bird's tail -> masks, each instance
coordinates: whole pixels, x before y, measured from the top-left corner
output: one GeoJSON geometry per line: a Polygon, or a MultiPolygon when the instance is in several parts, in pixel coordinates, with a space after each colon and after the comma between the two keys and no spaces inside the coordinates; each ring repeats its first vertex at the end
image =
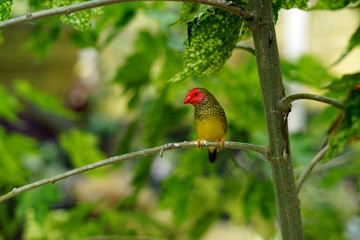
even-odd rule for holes
{"type": "Polygon", "coordinates": [[[209,157],[209,161],[212,163],[216,161],[217,153],[216,148],[209,147],[208,150],[209,157]]]}

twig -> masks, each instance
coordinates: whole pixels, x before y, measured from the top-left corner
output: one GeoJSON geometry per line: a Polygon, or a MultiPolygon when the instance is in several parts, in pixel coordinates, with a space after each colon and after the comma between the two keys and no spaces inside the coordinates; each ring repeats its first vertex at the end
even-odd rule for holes
{"type": "Polygon", "coordinates": [[[22,23],[33,21],[39,19],[66,14],[70,14],[75,12],[98,7],[127,2],[146,1],[164,1],[187,2],[196,3],[209,5],[220,8],[235,14],[247,20],[251,20],[253,18],[253,14],[234,2],[222,0],[93,0],[79,3],[71,5],[63,6],[50,9],[43,10],[31,13],[29,13],[0,22],[0,30],[10,26],[22,23]]]}
{"type": "MultiPolygon", "coordinates": [[[[37,188],[43,185],[56,182],[74,175],[78,174],[94,169],[107,165],[125,161],[144,157],[150,155],[167,151],[175,149],[192,148],[197,147],[197,141],[185,142],[173,143],[168,143],[161,146],[156,147],[142,150],[117,156],[112,157],[68,171],[58,175],[40,180],[24,186],[17,188],[15,188],[10,192],[0,197],[0,203],[30,189],[37,188]]],[[[223,147],[224,148],[246,150],[253,151],[261,154],[267,157],[267,148],[265,147],[252,144],[237,142],[225,141],[223,147]]],[[[203,141],[202,144],[203,147],[220,147],[220,143],[203,141]]]]}
{"type": "Polygon", "coordinates": [[[304,99],[312,100],[321,102],[329,104],[337,108],[342,109],[343,109],[343,104],[340,102],[334,99],[327,97],[319,95],[307,93],[300,93],[296,94],[290,95],[286,97],[279,102],[278,106],[281,111],[286,111],[290,106],[290,104],[294,101],[304,99]]]}
{"type": "Polygon", "coordinates": [[[304,182],[311,172],[317,163],[323,158],[327,151],[329,147],[327,144],[326,146],[321,149],[311,161],[306,167],[305,169],[300,175],[296,183],[296,188],[298,194],[304,182]]]}
{"type": "Polygon", "coordinates": [[[244,50],[250,53],[255,56],[255,49],[251,47],[245,45],[237,44],[235,47],[235,48],[244,50]]]}

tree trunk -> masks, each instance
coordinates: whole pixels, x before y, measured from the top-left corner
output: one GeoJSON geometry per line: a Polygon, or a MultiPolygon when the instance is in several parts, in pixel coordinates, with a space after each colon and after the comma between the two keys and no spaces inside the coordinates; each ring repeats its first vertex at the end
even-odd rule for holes
{"type": "Polygon", "coordinates": [[[300,203],[296,191],[290,148],[287,124],[287,114],[280,111],[277,106],[279,100],[285,97],[284,84],[283,86],[275,29],[272,14],[271,0],[249,0],[249,6],[250,10],[254,15],[254,19],[248,23],[252,32],[255,49],[259,79],[260,81],[269,140],[269,154],[268,159],[271,165],[276,198],[277,207],[282,237],[285,240],[296,240],[303,239],[303,235],[300,208],[300,203]]]}

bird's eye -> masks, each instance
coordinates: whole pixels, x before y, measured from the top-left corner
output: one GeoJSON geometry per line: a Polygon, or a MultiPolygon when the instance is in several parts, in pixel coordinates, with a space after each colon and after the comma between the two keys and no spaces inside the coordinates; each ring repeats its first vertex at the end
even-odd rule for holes
{"type": "Polygon", "coordinates": [[[197,94],[199,93],[195,93],[195,96],[199,95],[197,94]]]}

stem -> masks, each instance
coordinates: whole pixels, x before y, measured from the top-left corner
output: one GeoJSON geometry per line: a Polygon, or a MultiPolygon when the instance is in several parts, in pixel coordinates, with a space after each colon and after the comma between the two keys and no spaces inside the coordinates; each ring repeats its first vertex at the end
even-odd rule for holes
{"type": "Polygon", "coordinates": [[[255,49],[254,49],[251,47],[244,45],[238,44],[234,47],[237,49],[241,49],[246,51],[250,53],[255,56],[255,49]]]}
{"type": "MultiPolygon", "coordinates": [[[[142,150],[117,156],[112,157],[68,171],[58,175],[40,180],[30,184],[17,188],[15,188],[10,192],[0,197],[0,203],[30,189],[37,188],[45,184],[54,183],[58,181],[81,173],[111,164],[144,157],[154,154],[160,153],[161,158],[164,151],[167,151],[176,149],[193,148],[197,147],[197,141],[185,142],[173,143],[168,143],[161,146],[156,147],[142,150]]],[[[237,142],[225,141],[223,147],[224,148],[244,150],[253,151],[261,154],[265,156],[267,155],[267,148],[265,147],[252,144],[237,142]]],[[[221,142],[212,142],[202,141],[202,147],[220,147],[221,142]]]]}
{"type": "Polygon", "coordinates": [[[247,11],[242,7],[234,2],[222,0],[93,0],[91,1],[83,2],[71,5],[63,6],[50,9],[43,10],[16,17],[0,22],[0,30],[10,26],[22,23],[33,21],[38,19],[47,18],[47,17],[73,13],[79,11],[99,7],[115,4],[127,2],[146,1],[163,1],[186,2],[196,3],[214,6],[230,12],[248,20],[252,19],[253,16],[252,13],[247,11]]]}
{"type": "Polygon", "coordinates": [[[343,104],[340,102],[334,99],[319,95],[307,93],[297,93],[299,94],[294,94],[286,97],[279,102],[279,109],[282,111],[286,111],[284,110],[289,109],[290,105],[293,101],[304,99],[307,99],[321,102],[329,104],[337,108],[342,109],[343,109],[343,104]]]}
{"type": "Polygon", "coordinates": [[[323,158],[327,151],[329,147],[327,144],[326,146],[321,149],[311,161],[306,167],[305,169],[300,175],[296,183],[296,190],[298,194],[304,182],[311,172],[317,163],[323,158]]]}
{"type": "Polygon", "coordinates": [[[297,195],[291,156],[287,123],[287,115],[279,110],[277,105],[285,96],[285,91],[282,78],[279,55],[272,12],[271,0],[249,0],[249,9],[254,15],[253,21],[249,21],[249,27],[252,32],[257,62],[258,73],[262,92],[269,142],[269,151],[268,160],[270,161],[275,192],[278,215],[281,231],[282,239],[287,240],[299,240],[303,239],[303,234],[300,210],[300,202],[297,195]]]}

